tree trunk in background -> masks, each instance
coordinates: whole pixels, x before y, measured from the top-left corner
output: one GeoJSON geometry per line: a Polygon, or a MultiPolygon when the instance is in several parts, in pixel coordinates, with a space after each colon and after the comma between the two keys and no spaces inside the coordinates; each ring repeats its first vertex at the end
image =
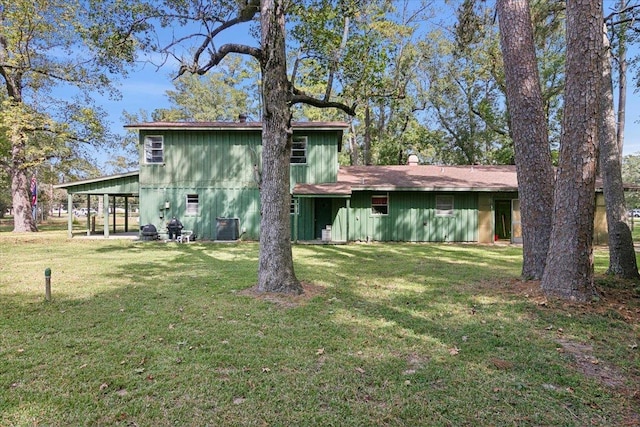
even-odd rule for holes
{"type": "Polygon", "coordinates": [[[38,232],[35,220],[33,219],[30,199],[28,191],[30,181],[24,170],[15,165],[11,172],[11,183],[12,201],[14,220],[14,232],[38,232]]]}
{"type": "Polygon", "coordinates": [[[523,263],[522,276],[527,279],[541,279],[544,271],[550,237],[554,176],[549,146],[547,124],[545,116],[536,58],[532,25],[528,1],[514,0],[501,0],[497,3],[506,85],[506,94],[510,119],[511,133],[513,137],[521,212],[523,241],[523,263]]]}
{"type": "Polygon", "coordinates": [[[603,69],[602,92],[602,121],[600,137],[600,153],[599,157],[600,169],[603,182],[608,231],[609,259],[609,267],[607,273],[630,279],[635,278],[640,278],[638,271],[635,251],[631,231],[627,222],[627,211],[625,202],[621,168],[622,161],[620,148],[616,135],[616,118],[614,110],[611,57],[609,53],[610,45],[605,31],[603,31],[603,48],[602,65],[603,69]]]}
{"type": "Polygon", "coordinates": [[[371,158],[372,158],[371,151],[371,132],[372,122],[370,116],[370,108],[368,104],[365,108],[365,128],[364,132],[363,155],[363,159],[362,164],[369,167],[372,163],[371,158]]]}
{"type": "Polygon", "coordinates": [[[592,239],[594,221],[596,164],[600,122],[602,74],[602,2],[598,0],[568,0],[566,9],[567,19],[566,30],[567,44],[566,77],[563,125],[560,147],[560,154],[554,196],[553,223],[546,265],[541,284],[542,289],[547,295],[581,301],[586,301],[596,295],[594,284],[592,239]]]}
{"type": "Polygon", "coordinates": [[[262,71],[263,98],[264,102],[262,137],[262,164],[260,244],[257,289],[262,292],[302,293],[303,289],[295,275],[293,265],[290,229],[290,182],[289,169],[291,145],[291,115],[288,101],[290,97],[286,66],[285,45],[285,27],[284,6],[280,0],[262,0],[260,16],[262,36],[261,48],[263,52],[262,71]]]}

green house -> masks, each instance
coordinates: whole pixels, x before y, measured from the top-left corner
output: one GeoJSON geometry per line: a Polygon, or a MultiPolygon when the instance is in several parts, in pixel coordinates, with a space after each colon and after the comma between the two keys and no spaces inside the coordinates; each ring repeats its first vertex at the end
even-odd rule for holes
{"type": "MultiPolygon", "coordinates": [[[[301,122],[292,124],[293,136],[290,165],[291,189],[291,237],[295,241],[338,242],[367,241],[451,242],[471,242],[490,243],[500,239],[519,244],[522,238],[515,166],[445,166],[419,165],[414,155],[405,166],[339,166],[338,157],[347,124],[339,122],[301,122]]],[[[69,213],[72,194],[101,195],[103,199],[105,236],[110,232],[108,209],[110,197],[122,195],[139,197],[139,228],[151,224],[162,234],[166,232],[166,224],[173,217],[179,218],[185,228],[203,240],[258,240],[260,220],[261,122],[159,122],[130,125],[139,135],[139,172],[59,185],[69,191],[69,213]]],[[[606,243],[606,225],[602,192],[596,192],[597,205],[595,243],[606,243]]]]}
{"type": "MultiPolygon", "coordinates": [[[[168,219],[174,216],[180,219],[186,229],[192,230],[200,238],[208,240],[234,240],[239,239],[258,240],[260,220],[260,196],[259,192],[261,152],[261,123],[248,122],[228,123],[148,123],[129,126],[139,132],[140,169],[139,174],[140,224],[154,224],[160,231],[168,219]]],[[[297,183],[320,183],[337,182],[338,154],[346,124],[342,123],[306,123],[293,123],[293,139],[290,168],[292,189],[297,183]]]]}

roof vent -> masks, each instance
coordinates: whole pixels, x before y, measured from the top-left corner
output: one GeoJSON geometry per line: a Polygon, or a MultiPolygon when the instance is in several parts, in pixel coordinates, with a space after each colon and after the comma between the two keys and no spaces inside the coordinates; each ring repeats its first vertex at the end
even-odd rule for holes
{"type": "Polygon", "coordinates": [[[408,158],[408,165],[411,166],[417,166],[419,163],[419,159],[417,155],[413,154],[410,154],[408,158]]]}

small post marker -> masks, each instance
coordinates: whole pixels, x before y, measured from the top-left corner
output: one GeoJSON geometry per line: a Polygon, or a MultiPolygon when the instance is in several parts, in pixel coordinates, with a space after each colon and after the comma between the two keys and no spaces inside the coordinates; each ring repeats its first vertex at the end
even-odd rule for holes
{"type": "Polygon", "coordinates": [[[47,301],[51,301],[51,269],[46,267],[45,272],[45,298],[47,301]]]}

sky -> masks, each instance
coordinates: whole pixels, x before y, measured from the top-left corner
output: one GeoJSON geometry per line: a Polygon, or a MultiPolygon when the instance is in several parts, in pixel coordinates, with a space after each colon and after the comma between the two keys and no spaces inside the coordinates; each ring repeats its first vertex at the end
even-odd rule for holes
{"type": "MultiPolygon", "coordinates": [[[[169,63],[159,69],[151,63],[140,62],[129,74],[126,78],[120,78],[117,86],[121,92],[122,98],[118,100],[111,100],[104,98],[97,98],[99,105],[107,112],[113,133],[124,134],[122,112],[135,113],[143,110],[149,113],[158,108],[169,108],[171,105],[166,95],[166,91],[174,89],[171,80],[176,74],[176,65],[169,63]]],[[[640,154],[640,93],[636,92],[635,83],[630,72],[628,79],[627,101],[625,131],[625,139],[623,155],[640,154]]],[[[249,42],[248,27],[244,26],[238,30],[233,31],[229,30],[220,34],[218,45],[231,41],[243,43],[249,42]]],[[[605,15],[613,2],[612,0],[604,0],[605,15]]],[[[105,154],[97,158],[102,164],[106,159],[105,154]]]]}

